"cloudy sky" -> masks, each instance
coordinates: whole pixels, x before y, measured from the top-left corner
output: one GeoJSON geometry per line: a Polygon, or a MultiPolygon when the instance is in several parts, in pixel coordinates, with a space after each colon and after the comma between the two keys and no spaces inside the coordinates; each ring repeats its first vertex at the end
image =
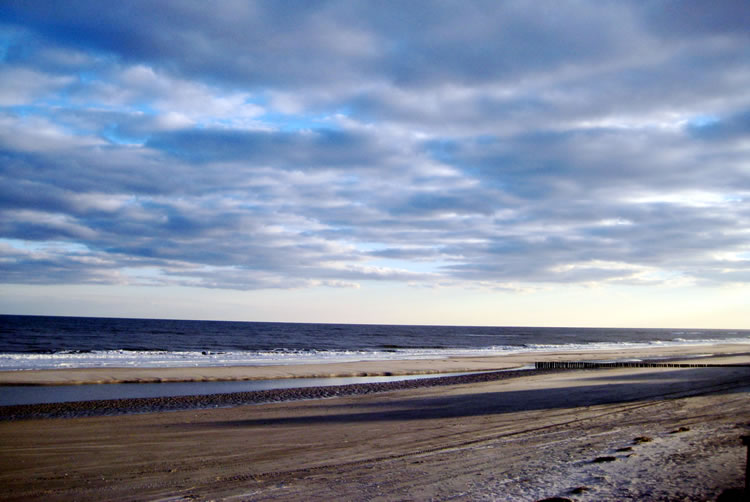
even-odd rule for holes
{"type": "Polygon", "coordinates": [[[4,1],[0,10],[0,311],[12,313],[333,322],[449,324],[713,327],[750,328],[750,5],[746,0],[530,1],[159,1],[4,1]]]}

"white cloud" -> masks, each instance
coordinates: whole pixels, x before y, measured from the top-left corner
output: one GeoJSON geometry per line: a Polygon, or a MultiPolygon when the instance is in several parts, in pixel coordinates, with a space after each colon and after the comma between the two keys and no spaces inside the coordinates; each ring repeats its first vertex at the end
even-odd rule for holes
{"type": "Polygon", "coordinates": [[[0,106],[15,106],[28,105],[40,100],[54,96],[54,93],[73,82],[73,78],[68,76],[54,76],[33,69],[10,66],[0,66],[0,106]]]}

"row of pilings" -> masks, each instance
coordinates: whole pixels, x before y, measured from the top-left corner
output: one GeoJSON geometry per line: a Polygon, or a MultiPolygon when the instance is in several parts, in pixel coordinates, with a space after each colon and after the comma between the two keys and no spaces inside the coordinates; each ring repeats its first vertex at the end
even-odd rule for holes
{"type": "Polygon", "coordinates": [[[558,369],[589,369],[612,368],[695,368],[716,367],[739,366],[748,366],[746,365],[739,365],[687,363],[649,362],[586,362],[564,361],[545,361],[543,362],[534,362],[535,369],[539,370],[558,369]]]}

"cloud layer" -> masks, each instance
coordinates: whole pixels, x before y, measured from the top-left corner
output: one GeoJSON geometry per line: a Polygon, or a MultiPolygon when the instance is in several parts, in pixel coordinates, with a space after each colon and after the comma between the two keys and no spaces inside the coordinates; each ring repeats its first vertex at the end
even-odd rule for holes
{"type": "Polygon", "coordinates": [[[7,1],[0,9],[0,273],[7,283],[175,284],[230,289],[289,288],[312,286],[353,287],[370,280],[504,289],[559,283],[686,284],[750,283],[750,7],[745,1],[519,2],[362,2],[334,1],[268,2],[222,1],[208,9],[204,2],[182,0],[173,2],[7,1]]]}

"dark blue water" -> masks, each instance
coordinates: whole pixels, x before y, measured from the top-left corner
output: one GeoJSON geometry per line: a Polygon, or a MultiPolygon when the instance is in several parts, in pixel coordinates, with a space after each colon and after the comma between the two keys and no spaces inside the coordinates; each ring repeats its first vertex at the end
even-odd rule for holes
{"type": "Polygon", "coordinates": [[[750,330],[618,329],[592,328],[425,326],[277,323],[30,316],[0,315],[0,369],[26,369],[113,366],[203,366],[249,364],[280,364],[368,359],[396,359],[437,357],[461,355],[489,355],[538,350],[601,349],[649,345],[731,342],[750,343],[750,330]]]}
{"type": "Polygon", "coordinates": [[[217,351],[324,350],[333,351],[407,349],[482,348],[506,346],[551,345],[609,343],[641,343],[676,341],[724,340],[750,337],[750,330],[714,330],[591,328],[425,326],[280,323],[107,318],[1,315],[0,320],[0,352],[29,353],[46,353],[64,351],[126,350],[141,351],[217,351]]]}

